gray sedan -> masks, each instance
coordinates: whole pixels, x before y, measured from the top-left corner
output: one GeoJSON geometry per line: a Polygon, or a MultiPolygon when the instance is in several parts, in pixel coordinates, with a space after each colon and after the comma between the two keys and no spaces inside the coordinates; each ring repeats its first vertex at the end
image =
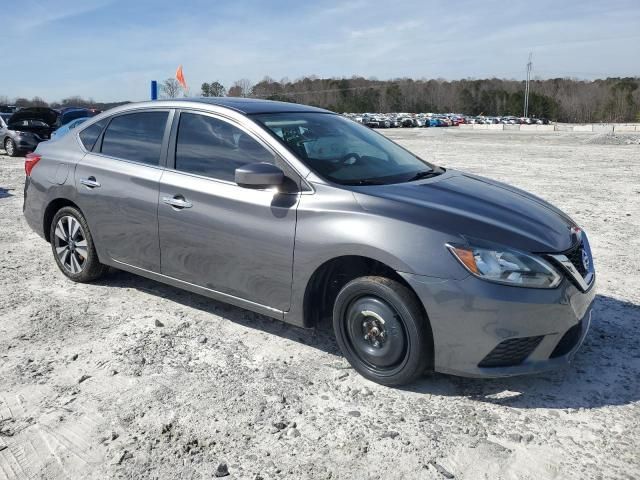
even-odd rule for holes
{"type": "Polygon", "coordinates": [[[303,105],[247,99],[211,98],[130,104],[102,113],[61,138],[43,143],[27,157],[24,214],[30,226],[51,244],[53,256],[61,271],[72,281],[92,282],[112,266],[223,301],[302,327],[313,327],[325,320],[332,321],[338,346],[355,369],[367,378],[386,385],[410,383],[426,371],[486,377],[531,373],[567,365],[582,342],[589,327],[595,290],[595,270],[587,236],[571,218],[542,199],[502,183],[431,164],[366,127],[328,111],[303,105]]]}
{"type": "Polygon", "coordinates": [[[28,107],[20,110],[11,114],[7,117],[3,113],[3,120],[0,124],[0,147],[4,148],[9,156],[15,156],[34,151],[39,143],[49,139],[52,131],[56,129],[56,124],[59,120],[61,114],[57,111],[46,107],[28,107]]]}

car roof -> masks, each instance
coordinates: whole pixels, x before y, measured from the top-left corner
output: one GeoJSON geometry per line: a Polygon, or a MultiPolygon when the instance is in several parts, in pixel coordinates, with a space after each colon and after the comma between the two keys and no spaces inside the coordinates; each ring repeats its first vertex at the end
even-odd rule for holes
{"type": "Polygon", "coordinates": [[[184,98],[176,99],[176,101],[183,101],[213,105],[229,108],[246,115],[265,113],[304,112],[329,113],[334,113],[327,110],[302,104],[251,98],[231,97],[201,97],[197,98],[184,98]]]}
{"type": "Polygon", "coordinates": [[[60,109],[59,108],[59,112],[65,114],[70,112],[81,111],[89,111],[89,109],[84,107],[65,107],[60,109]]]}

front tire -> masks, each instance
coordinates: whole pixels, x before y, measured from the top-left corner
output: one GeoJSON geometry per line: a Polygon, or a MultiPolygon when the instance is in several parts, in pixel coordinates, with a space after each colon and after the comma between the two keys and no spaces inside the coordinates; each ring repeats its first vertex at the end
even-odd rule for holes
{"type": "Polygon", "coordinates": [[[380,384],[394,386],[410,383],[420,377],[429,366],[433,353],[433,345],[430,327],[416,295],[399,282],[384,277],[368,276],[354,279],[345,285],[339,293],[334,304],[333,325],[337,341],[345,357],[357,372],[366,378],[380,384]]]}
{"type": "Polygon", "coordinates": [[[73,281],[82,283],[94,281],[107,272],[108,268],[99,262],[97,253],[86,220],[81,212],[75,207],[67,206],[59,210],[54,217],[50,229],[50,240],[55,261],[63,274],[73,281]]]}
{"type": "Polygon", "coordinates": [[[16,146],[14,142],[11,138],[6,138],[4,144],[4,148],[8,156],[13,157],[19,156],[18,155],[18,151],[16,146]]]}

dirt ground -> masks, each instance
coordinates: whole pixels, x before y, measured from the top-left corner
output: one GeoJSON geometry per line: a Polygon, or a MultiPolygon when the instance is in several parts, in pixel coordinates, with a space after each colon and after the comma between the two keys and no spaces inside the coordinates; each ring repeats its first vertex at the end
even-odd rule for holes
{"type": "Polygon", "coordinates": [[[29,230],[22,216],[23,160],[0,156],[0,479],[135,478],[213,478],[220,463],[227,464],[230,479],[359,479],[640,479],[640,146],[634,137],[605,138],[594,134],[464,131],[452,129],[389,130],[384,133],[435,163],[499,179],[540,195],[568,212],[589,233],[599,277],[592,329],[570,369],[535,376],[493,380],[471,380],[435,374],[403,389],[385,388],[362,379],[342,359],[330,332],[298,329],[218,302],[116,270],[91,286],[70,283],[57,269],[48,244],[29,230]]]}

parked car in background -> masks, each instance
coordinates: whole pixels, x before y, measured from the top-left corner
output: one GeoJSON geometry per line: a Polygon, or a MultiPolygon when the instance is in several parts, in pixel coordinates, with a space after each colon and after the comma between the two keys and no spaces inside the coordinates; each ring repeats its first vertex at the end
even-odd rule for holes
{"type": "Polygon", "coordinates": [[[351,365],[366,378],[387,385],[402,385],[431,370],[465,376],[488,377],[535,373],[568,365],[585,337],[591,321],[591,308],[595,295],[595,270],[587,236],[570,217],[540,198],[500,182],[431,164],[377,133],[339,115],[309,106],[263,100],[225,97],[147,102],[119,107],[96,117],[54,142],[43,142],[25,161],[24,215],[30,227],[51,244],[52,257],[64,275],[76,282],[97,280],[111,266],[239,306],[303,327],[311,327],[331,318],[338,345],[351,365]]]}
{"type": "Polygon", "coordinates": [[[95,116],[99,111],[81,107],[66,107],[59,110],[60,114],[58,121],[58,127],[63,126],[67,124],[73,120],[80,118],[87,118],[95,116]]]}
{"type": "Polygon", "coordinates": [[[86,108],[70,107],[61,110],[57,110],[46,107],[30,107],[17,110],[6,121],[7,127],[0,130],[0,142],[9,156],[15,156],[34,151],[39,143],[50,139],[53,132],[62,126],[76,119],[94,116],[92,111],[86,108]]]}
{"type": "Polygon", "coordinates": [[[58,138],[80,125],[91,117],[80,117],[65,124],[56,130],[51,134],[51,139],[58,138]]]}
{"type": "Polygon", "coordinates": [[[9,114],[13,113],[18,110],[18,109],[19,108],[14,105],[0,104],[0,113],[9,113],[9,114]]]}
{"type": "Polygon", "coordinates": [[[381,116],[373,116],[371,117],[367,117],[364,121],[365,125],[371,128],[390,128],[391,124],[391,121],[381,116]]]}
{"type": "MultiPolygon", "coordinates": [[[[0,113],[0,138],[3,138],[4,134],[4,132],[6,132],[8,128],[7,122],[10,117],[13,114],[9,113],[0,113]]],[[[4,148],[4,144],[0,143],[0,148],[4,148]]]]}
{"type": "Polygon", "coordinates": [[[409,117],[405,117],[401,119],[401,126],[406,128],[410,128],[417,127],[417,123],[414,118],[409,117]]]}
{"type": "Polygon", "coordinates": [[[6,128],[0,129],[0,145],[2,145],[9,156],[15,156],[29,152],[34,151],[39,143],[49,139],[51,134],[58,126],[58,122],[60,115],[59,111],[46,107],[31,107],[19,110],[12,114],[6,121],[6,128]]]}

